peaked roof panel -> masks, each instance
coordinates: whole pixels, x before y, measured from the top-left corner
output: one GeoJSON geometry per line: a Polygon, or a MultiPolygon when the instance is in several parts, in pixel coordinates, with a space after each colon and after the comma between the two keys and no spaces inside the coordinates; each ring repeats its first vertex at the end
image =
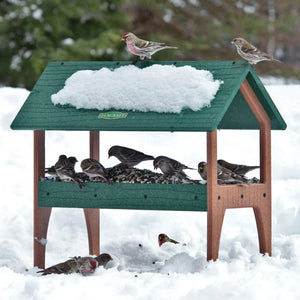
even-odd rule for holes
{"type": "Polygon", "coordinates": [[[142,68],[156,64],[182,66],[188,65],[198,69],[202,69],[210,71],[215,79],[223,80],[223,82],[210,106],[195,112],[191,110],[183,110],[180,114],[148,112],[118,111],[124,113],[123,118],[115,119],[99,119],[100,113],[112,112],[115,110],[104,111],[81,109],[77,109],[68,105],[54,105],[51,101],[51,95],[56,93],[64,87],[66,79],[79,70],[98,70],[104,67],[113,69],[132,64],[132,62],[102,62],[53,62],[49,63],[11,125],[11,129],[36,130],[75,130],[130,131],[210,131],[217,129],[258,129],[258,123],[248,106],[243,103],[243,97],[239,91],[240,84],[246,78],[271,119],[271,129],[285,129],[286,125],[276,107],[256,74],[250,65],[244,62],[224,61],[157,62],[147,61],[139,61],[135,65],[142,68]]]}

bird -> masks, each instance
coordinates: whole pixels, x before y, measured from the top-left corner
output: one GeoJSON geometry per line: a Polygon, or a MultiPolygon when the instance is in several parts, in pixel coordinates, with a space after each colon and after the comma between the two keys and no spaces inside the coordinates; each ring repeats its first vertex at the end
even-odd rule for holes
{"type": "MultiPolygon", "coordinates": [[[[45,169],[45,173],[48,173],[50,175],[57,175],[56,172],[55,167],[54,165],[50,167],[46,167],[45,169]]],[[[75,158],[77,157],[71,156],[69,157],[68,158],[69,163],[73,166],[74,169],[76,163],[77,162],[79,161],[75,158]]]]}
{"type": "Polygon", "coordinates": [[[82,184],[80,180],[77,177],[76,179],[76,174],[74,168],[74,167],[72,164],[65,155],[60,155],[58,160],[54,166],[55,169],[58,176],[61,180],[68,179],[73,181],[78,185],[80,189],[82,188],[82,184]]]}
{"type": "Polygon", "coordinates": [[[230,163],[224,160],[220,159],[217,162],[220,166],[228,169],[229,170],[230,170],[236,174],[240,175],[244,175],[249,172],[258,168],[260,168],[260,166],[251,166],[236,164],[230,163]]]}
{"type": "MultiPolygon", "coordinates": [[[[241,184],[246,183],[249,181],[248,180],[245,176],[237,174],[230,170],[217,164],[217,177],[220,183],[236,183],[241,184]]],[[[198,164],[198,172],[202,178],[202,179],[207,180],[207,163],[203,161],[198,164]]]]}
{"type": "Polygon", "coordinates": [[[151,60],[151,56],[157,52],[158,51],[165,49],[177,49],[177,47],[168,46],[164,43],[163,43],[148,41],[138,38],[136,35],[130,32],[127,32],[123,34],[122,38],[126,43],[128,50],[133,54],[139,56],[142,61],[145,57],[151,60]]]}
{"type": "Polygon", "coordinates": [[[180,243],[168,237],[166,234],[162,233],[158,235],[158,241],[159,247],[163,246],[161,245],[167,242],[174,243],[174,244],[178,244],[180,243]]]}
{"type": "Polygon", "coordinates": [[[142,152],[129,148],[115,145],[110,148],[108,152],[108,159],[112,156],[114,156],[129,168],[137,165],[143,161],[152,160],[154,159],[154,156],[145,154],[142,152]]]}
{"type": "Polygon", "coordinates": [[[275,61],[280,63],[282,62],[276,59],[272,56],[260,50],[241,37],[238,37],[233,39],[231,43],[235,45],[237,49],[237,53],[244,59],[253,65],[257,64],[259,62],[267,60],[268,61],[275,61]]]}
{"type": "Polygon", "coordinates": [[[97,260],[98,264],[98,266],[102,266],[105,267],[109,261],[111,261],[114,259],[111,257],[112,256],[106,253],[104,253],[94,258],[97,260]]]}
{"type": "Polygon", "coordinates": [[[187,178],[187,176],[183,171],[183,169],[187,169],[196,170],[183,164],[178,161],[165,156],[159,156],[154,159],[153,163],[154,169],[160,168],[162,172],[166,175],[170,175],[170,176],[174,175],[180,178],[187,178]]]}
{"type": "Polygon", "coordinates": [[[52,266],[39,271],[36,273],[43,273],[40,275],[59,274],[64,274],[79,273],[83,275],[93,274],[97,267],[101,266],[105,267],[108,262],[112,260],[112,258],[108,253],[104,253],[96,257],[87,256],[83,257],[77,256],[73,257],[66,261],[52,266]]]}
{"type": "Polygon", "coordinates": [[[108,173],[107,171],[102,164],[95,159],[91,158],[86,159],[82,160],[81,165],[82,171],[90,177],[90,178],[99,177],[103,178],[106,182],[107,184],[111,184],[111,182],[108,177],[108,173]]]}

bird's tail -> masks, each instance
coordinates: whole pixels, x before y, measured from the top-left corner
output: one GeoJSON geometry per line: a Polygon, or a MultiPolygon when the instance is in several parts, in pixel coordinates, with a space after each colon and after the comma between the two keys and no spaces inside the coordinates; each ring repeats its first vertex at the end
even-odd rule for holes
{"type": "Polygon", "coordinates": [[[80,189],[82,189],[82,188],[84,185],[80,180],[79,178],[74,178],[73,181],[77,184],[80,189]]]}
{"type": "Polygon", "coordinates": [[[283,62],[274,58],[272,58],[272,61],[279,62],[277,63],[283,64],[283,62]]]}

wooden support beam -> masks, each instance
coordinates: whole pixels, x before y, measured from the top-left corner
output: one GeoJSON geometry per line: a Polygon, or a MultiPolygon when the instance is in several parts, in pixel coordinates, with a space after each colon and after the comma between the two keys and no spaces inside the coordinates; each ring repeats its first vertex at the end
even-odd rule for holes
{"type": "Polygon", "coordinates": [[[38,207],[38,183],[41,177],[44,177],[45,165],[45,131],[34,131],[34,204],[33,202],[34,210],[34,232],[33,236],[34,262],[34,266],[41,268],[45,268],[45,255],[47,234],[48,226],[52,208],[50,207],[38,207]]]}
{"type": "Polygon", "coordinates": [[[257,204],[253,208],[257,226],[259,241],[260,253],[267,253],[271,256],[272,240],[272,221],[271,188],[271,122],[267,114],[252,89],[247,80],[245,79],[240,88],[240,90],[248,104],[258,120],[260,127],[260,179],[263,183],[265,192],[263,197],[259,198],[257,204]]]}
{"type": "MultiPolygon", "coordinates": [[[[100,253],[100,245],[99,241],[100,237],[100,213],[99,209],[84,209],[85,218],[86,222],[88,236],[89,250],[89,254],[92,255],[99,255],[100,253]]],[[[99,142],[100,138],[99,131],[90,131],[89,134],[90,156],[90,158],[93,158],[99,161],[100,156],[99,149],[99,142]]]]}
{"type": "Polygon", "coordinates": [[[207,132],[207,165],[208,169],[207,174],[207,260],[216,260],[218,257],[220,240],[222,227],[225,211],[224,206],[222,202],[218,201],[218,193],[217,174],[217,129],[213,132],[207,132]]]}

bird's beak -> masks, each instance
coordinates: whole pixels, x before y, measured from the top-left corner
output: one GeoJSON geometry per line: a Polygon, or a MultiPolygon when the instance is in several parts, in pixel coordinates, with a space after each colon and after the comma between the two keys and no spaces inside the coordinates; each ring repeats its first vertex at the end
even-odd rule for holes
{"type": "Polygon", "coordinates": [[[121,38],[122,41],[126,40],[124,39],[126,38],[121,38]]]}
{"type": "Polygon", "coordinates": [[[230,42],[233,44],[236,42],[232,41],[230,42]]]}

